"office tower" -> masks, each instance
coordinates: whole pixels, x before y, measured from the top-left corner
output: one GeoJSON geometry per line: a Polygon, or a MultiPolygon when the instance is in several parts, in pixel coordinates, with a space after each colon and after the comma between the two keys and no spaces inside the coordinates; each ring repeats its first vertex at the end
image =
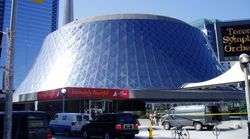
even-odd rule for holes
{"type": "MultiPolygon", "coordinates": [[[[18,0],[16,24],[15,44],[14,80],[14,90],[26,76],[28,72],[31,68],[40,50],[42,43],[44,39],[49,33],[54,31],[57,29],[58,19],[58,14],[59,0],[46,0],[41,3],[34,2],[31,0],[18,0]]],[[[0,29],[5,32],[7,27],[9,27],[10,22],[11,6],[12,0],[0,0],[0,29]]],[[[3,35],[2,40],[2,44],[3,48],[2,53],[1,65],[4,65],[5,61],[6,49],[7,44],[6,41],[6,35],[3,35]]],[[[1,70],[0,78],[3,76],[3,70],[1,70]]],[[[1,85],[3,80],[0,80],[1,85]]]]}
{"type": "MultiPolygon", "coordinates": [[[[203,32],[206,37],[208,41],[208,43],[211,47],[214,52],[214,53],[218,59],[218,53],[216,39],[216,34],[215,23],[217,22],[221,22],[223,21],[216,20],[202,19],[198,19],[200,20],[196,20],[190,23],[190,25],[191,25],[198,28],[203,32]]],[[[223,69],[228,70],[230,67],[230,62],[221,62],[221,65],[225,68],[223,69]]]]}
{"type": "Polygon", "coordinates": [[[65,0],[64,3],[64,19],[62,20],[64,20],[63,24],[65,25],[65,24],[69,23],[74,20],[73,9],[73,0],[65,0]]]}
{"type": "Polygon", "coordinates": [[[216,20],[203,19],[200,19],[195,21],[194,21],[190,23],[193,26],[198,28],[204,33],[207,38],[209,43],[211,44],[212,48],[217,55],[217,48],[215,31],[214,22],[215,24],[216,20]]]}

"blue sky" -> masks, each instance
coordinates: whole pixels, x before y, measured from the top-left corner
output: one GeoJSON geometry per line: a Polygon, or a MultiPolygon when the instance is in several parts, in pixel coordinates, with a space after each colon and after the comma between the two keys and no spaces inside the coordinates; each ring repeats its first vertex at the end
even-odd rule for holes
{"type": "MultiPolygon", "coordinates": [[[[225,20],[250,19],[250,0],[74,0],[74,19],[81,19],[89,17],[103,15],[107,14],[122,13],[141,13],[161,15],[176,18],[183,21],[188,22],[203,18],[225,20]]],[[[63,13],[63,8],[64,0],[60,0],[59,19],[59,28],[62,24],[63,13]]]]}

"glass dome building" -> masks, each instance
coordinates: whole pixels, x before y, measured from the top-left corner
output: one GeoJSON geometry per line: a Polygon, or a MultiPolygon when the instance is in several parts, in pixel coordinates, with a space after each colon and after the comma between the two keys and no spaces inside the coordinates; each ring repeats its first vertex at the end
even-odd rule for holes
{"type": "Polygon", "coordinates": [[[191,26],[186,23],[176,19],[168,17],[154,15],[140,14],[117,14],[113,15],[100,16],[81,20],[76,20],[64,26],[47,36],[43,43],[42,48],[37,58],[35,63],[26,78],[17,89],[15,94],[24,94],[66,87],[89,88],[120,89],[176,89],[188,82],[198,82],[207,80],[215,77],[219,75],[223,72],[221,66],[217,61],[207,41],[200,30],[191,26]]]}

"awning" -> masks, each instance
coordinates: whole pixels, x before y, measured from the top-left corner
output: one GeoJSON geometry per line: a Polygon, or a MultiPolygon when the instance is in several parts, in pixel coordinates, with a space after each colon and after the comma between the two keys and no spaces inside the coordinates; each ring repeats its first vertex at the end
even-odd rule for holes
{"type": "MultiPolygon", "coordinates": [[[[243,68],[241,66],[240,62],[237,61],[228,71],[217,77],[203,82],[193,83],[187,83],[181,86],[183,87],[180,88],[203,88],[215,86],[219,86],[231,84],[242,82],[245,80],[244,75],[243,68]]],[[[250,79],[250,77],[248,74],[248,78],[250,79]]]]}

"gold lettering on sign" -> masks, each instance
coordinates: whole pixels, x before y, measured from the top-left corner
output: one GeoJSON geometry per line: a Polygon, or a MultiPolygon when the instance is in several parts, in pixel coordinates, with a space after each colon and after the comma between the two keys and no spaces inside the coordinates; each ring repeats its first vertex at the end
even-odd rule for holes
{"type": "Polygon", "coordinates": [[[224,36],[223,39],[223,43],[227,44],[228,42],[228,44],[237,43],[242,43],[243,44],[247,42],[250,42],[250,36],[248,35],[245,36],[247,37],[240,37],[230,36],[232,37],[228,36],[224,36]]]}
{"type": "Polygon", "coordinates": [[[250,45],[249,47],[250,41],[250,30],[249,28],[245,29],[238,29],[230,28],[226,28],[227,35],[223,36],[224,51],[228,53],[233,52],[241,52],[250,51],[250,45]]]}
{"type": "Polygon", "coordinates": [[[250,46],[245,46],[241,44],[239,45],[241,46],[235,46],[227,45],[224,47],[224,51],[227,52],[239,52],[250,51],[250,46]]]}
{"type": "Polygon", "coordinates": [[[250,29],[237,29],[237,30],[233,28],[227,28],[226,30],[229,32],[228,35],[232,35],[245,34],[250,34],[250,29]]]}

